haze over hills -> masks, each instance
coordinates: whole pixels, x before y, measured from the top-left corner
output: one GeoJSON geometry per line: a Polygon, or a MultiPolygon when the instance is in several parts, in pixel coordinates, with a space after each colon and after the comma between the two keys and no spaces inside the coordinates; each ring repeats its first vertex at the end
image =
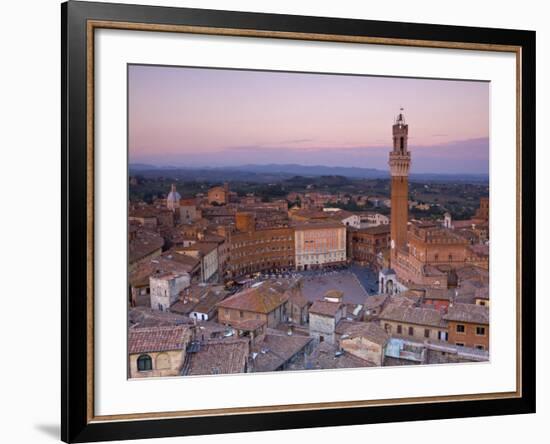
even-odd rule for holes
{"type": "MultiPolygon", "coordinates": [[[[352,179],[389,179],[389,172],[381,169],[369,168],[329,166],[316,165],[314,166],[294,164],[250,164],[239,166],[213,167],[191,167],[169,166],[158,166],[140,163],[131,163],[129,167],[130,174],[140,175],[146,177],[156,177],[168,174],[172,176],[188,180],[214,180],[268,182],[287,179],[296,176],[314,177],[319,176],[340,176],[352,179]]],[[[411,181],[440,181],[479,182],[488,182],[489,178],[487,174],[456,174],[414,173],[409,176],[411,181]]]]}

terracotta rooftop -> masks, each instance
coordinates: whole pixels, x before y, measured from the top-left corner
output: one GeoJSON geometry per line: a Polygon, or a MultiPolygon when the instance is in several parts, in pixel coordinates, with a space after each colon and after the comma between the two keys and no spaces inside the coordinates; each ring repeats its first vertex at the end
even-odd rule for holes
{"type": "Polygon", "coordinates": [[[305,307],[308,303],[308,299],[306,298],[301,290],[290,290],[289,293],[289,300],[295,305],[301,308],[305,307]]]}
{"type": "Polygon", "coordinates": [[[238,330],[247,331],[254,331],[266,324],[266,320],[256,319],[247,319],[243,320],[230,320],[230,326],[238,330]]]}
{"type": "Polygon", "coordinates": [[[353,339],[357,337],[363,337],[370,341],[380,345],[386,344],[390,337],[382,327],[375,323],[371,322],[351,322],[353,323],[346,324],[342,330],[341,328],[342,334],[341,340],[349,339],[353,339]]]}
{"type": "Polygon", "coordinates": [[[138,230],[136,232],[136,237],[128,242],[128,257],[129,263],[134,263],[144,258],[162,248],[164,241],[162,237],[157,233],[145,230],[138,230]]]}
{"type": "Polygon", "coordinates": [[[218,247],[218,242],[207,242],[199,241],[189,246],[180,249],[178,250],[183,252],[190,251],[197,251],[201,254],[203,255],[207,255],[218,247]]]}
{"type": "Polygon", "coordinates": [[[489,307],[473,304],[456,303],[449,306],[445,319],[451,321],[489,325],[489,307]]]}
{"type": "Polygon", "coordinates": [[[194,268],[199,266],[200,262],[199,259],[193,257],[185,254],[179,253],[174,250],[170,250],[163,254],[163,257],[173,261],[177,262],[182,265],[186,266],[189,272],[193,270],[194,268]]]}
{"type": "Polygon", "coordinates": [[[189,330],[187,326],[183,325],[179,326],[151,327],[141,328],[137,327],[129,329],[128,344],[128,351],[130,354],[165,351],[176,350],[183,350],[186,344],[189,330]]]}
{"type": "Polygon", "coordinates": [[[268,314],[283,304],[289,299],[289,295],[275,285],[269,282],[263,282],[244,290],[218,303],[218,307],[252,312],[257,313],[268,314]]]}
{"type": "Polygon", "coordinates": [[[253,346],[251,351],[254,357],[253,364],[253,371],[259,372],[274,371],[281,367],[293,357],[305,348],[314,338],[300,335],[288,335],[277,330],[269,329],[263,341],[253,346]]]}
{"type": "Polygon", "coordinates": [[[479,267],[473,266],[469,266],[456,270],[456,271],[459,282],[467,280],[471,280],[475,279],[477,280],[488,281],[489,277],[489,272],[486,270],[479,267]]]}
{"type": "Polygon", "coordinates": [[[134,307],[128,310],[128,320],[130,326],[134,325],[139,328],[148,327],[153,327],[170,326],[190,324],[191,320],[184,316],[165,311],[153,310],[149,307],[140,306],[142,307],[134,307]]]}
{"type": "Polygon", "coordinates": [[[389,234],[390,232],[390,225],[388,224],[383,224],[379,225],[365,228],[362,228],[357,231],[358,233],[362,233],[374,235],[381,234],[389,234]]]}
{"type": "Polygon", "coordinates": [[[212,311],[215,307],[218,302],[222,301],[226,294],[226,292],[222,291],[209,290],[201,299],[198,303],[193,309],[192,312],[203,313],[208,313],[212,311]]]}
{"type": "Polygon", "coordinates": [[[244,372],[249,350],[249,344],[247,339],[231,339],[212,340],[201,346],[198,352],[190,354],[190,363],[186,375],[192,375],[231,374],[244,372]]]}
{"type": "Polygon", "coordinates": [[[322,300],[318,300],[313,303],[309,310],[309,314],[316,314],[330,317],[334,317],[344,304],[337,302],[331,302],[322,300]]]}
{"type": "Polygon", "coordinates": [[[430,308],[409,306],[405,305],[398,305],[394,303],[390,303],[384,308],[379,317],[380,319],[413,324],[424,326],[425,325],[437,327],[441,327],[445,326],[444,320],[442,318],[442,313],[438,310],[430,308]]]}
{"type": "Polygon", "coordinates": [[[191,272],[192,268],[174,260],[164,253],[163,255],[144,261],[139,262],[129,275],[129,284],[135,287],[146,286],[149,284],[149,277],[158,272],[164,273],[165,272],[171,272],[179,274],[191,272]]]}
{"type": "Polygon", "coordinates": [[[306,360],[305,367],[307,369],[339,369],[352,368],[373,367],[375,364],[352,355],[350,353],[341,351],[338,347],[327,342],[321,342],[309,355],[306,360]]]}
{"type": "Polygon", "coordinates": [[[453,299],[455,295],[455,289],[449,289],[429,288],[425,288],[425,298],[428,299],[441,300],[445,300],[449,301],[453,299]]]}
{"type": "Polygon", "coordinates": [[[378,294],[380,295],[375,295],[369,296],[365,299],[364,306],[367,310],[376,308],[381,306],[386,302],[389,297],[388,295],[384,294],[378,294]]]}

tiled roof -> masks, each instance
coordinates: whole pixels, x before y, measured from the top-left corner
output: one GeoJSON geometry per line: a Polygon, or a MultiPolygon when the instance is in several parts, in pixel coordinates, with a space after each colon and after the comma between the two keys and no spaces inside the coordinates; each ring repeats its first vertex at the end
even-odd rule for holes
{"type": "Polygon", "coordinates": [[[308,301],[301,290],[298,290],[294,291],[292,290],[289,292],[290,296],[289,298],[291,303],[301,308],[305,307],[308,303],[308,301]]]}
{"type": "Polygon", "coordinates": [[[263,326],[267,322],[265,320],[257,319],[246,319],[244,320],[233,320],[229,321],[230,325],[234,328],[238,330],[249,331],[254,331],[258,329],[263,326]]]}
{"type": "Polygon", "coordinates": [[[289,298],[289,294],[279,290],[275,285],[268,282],[263,282],[260,285],[246,289],[218,303],[218,307],[247,311],[257,313],[268,314],[286,302],[289,298]]]}
{"type": "Polygon", "coordinates": [[[425,288],[425,298],[428,299],[441,300],[445,300],[450,301],[455,295],[455,290],[453,289],[425,288]]]}
{"type": "Polygon", "coordinates": [[[379,294],[381,295],[376,295],[368,296],[365,300],[364,305],[365,309],[371,309],[376,308],[383,305],[389,297],[390,296],[383,294],[379,294]]]}
{"type": "Polygon", "coordinates": [[[176,350],[183,350],[187,341],[188,326],[180,326],[155,327],[139,328],[129,328],[128,351],[130,354],[165,351],[176,350]]]}
{"type": "Polygon", "coordinates": [[[199,241],[187,247],[182,248],[179,250],[183,252],[186,251],[197,251],[203,255],[207,255],[218,247],[218,243],[216,242],[207,242],[199,241]]]}
{"type": "Polygon", "coordinates": [[[215,307],[217,303],[221,301],[225,296],[226,293],[223,291],[219,291],[209,290],[193,309],[192,311],[199,313],[208,313],[212,311],[215,307]]]}
{"type": "Polygon", "coordinates": [[[390,303],[384,308],[379,317],[382,320],[387,320],[407,323],[419,325],[423,326],[426,325],[438,327],[441,327],[445,325],[440,311],[432,308],[418,307],[403,305],[398,305],[394,303],[390,303]]]}
{"type": "Polygon", "coordinates": [[[446,315],[445,318],[450,321],[481,324],[489,325],[489,307],[473,304],[455,303],[450,306],[446,315]]]}
{"type": "Polygon", "coordinates": [[[183,254],[173,250],[169,250],[169,251],[162,255],[170,260],[177,262],[187,267],[188,271],[192,270],[200,264],[200,260],[196,258],[189,255],[183,254]]]}
{"type": "Polygon", "coordinates": [[[254,354],[253,367],[253,371],[273,371],[279,368],[307,346],[314,338],[300,335],[288,335],[277,330],[269,329],[263,341],[255,345],[251,350],[254,354]]]}
{"type": "Polygon", "coordinates": [[[232,374],[244,372],[249,350],[249,345],[248,340],[242,339],[235,339],[212,340],[201,346],[198,352],[191,354],[189,368],[186,374],[191,375],[232,374]]]}
{"type": "Polygon", "coordinates": [[[341,369],[352,368],[373,367],[375,364],[352,355],[350,353],[341,351],[337,346],[329,344],[328,342],[321,342],[309,355],[306,359],[306,369],[341,369]]]}
{"type": "Polygon", "coordinates": [[[141,306],[137,307],[132,307],[128,312],[128,317],[129,325],[134,325],[139,328],[148,327],[170,326],[190,324],[192,321],[188,318],[180,315],[165,311],[152,310],[150,307],[141,306]]]}
{"type": "Polygon", "coordinates": [[[138,261],[153,253],[157,250],[161,249],[164,243],[163,238],[157,233],[145,230],[136,230],[136,237],[129,242],[128,247],[128,259],[130,264],[138,261]]]}
{"type": "Polygon", "coordinates": [[[342,303],[336,302],[331,302],[322,300],[318,300],[313,303],[309,310],[309,314],[316,314],[330,317],[334,317],[338,311],[343,306],[342,303]]]}
{"type": "Polygon", "coordinates": [[[171,272],[179,274],[190,272],[191,268],[177,261],[175,261],[168,255],[162,255],[149,260],[139,262],[129,275],[129,284],[135,287],[146,286],[149,284],[149,277],[155,273],[171,272]]]}
{"type": "Polygon", "coordinates": [[[358,233],[364,233],[373,235],[380,234],[386,234],[390,232],[390,225],[388,224],[383,224],[379,225],[365,228],[361,228],[358,233]]]}
{"type": "Polygon", "coordinates": [[[382,345],[386,344],[390,337],[382,327],[375,323],[371,322],[353,322],[342,329],[343,333],[342,340],[351,339],[358,337],[363,337],[372,342],[382,345]]]}
{"type": "Polygon", "coordinates": [[[488,280],[489,276],[489,272],[486,270],[479,267],[473,266],[467,266],[456,270],[457,276],[460,281],[475,279],[488,280]]]}

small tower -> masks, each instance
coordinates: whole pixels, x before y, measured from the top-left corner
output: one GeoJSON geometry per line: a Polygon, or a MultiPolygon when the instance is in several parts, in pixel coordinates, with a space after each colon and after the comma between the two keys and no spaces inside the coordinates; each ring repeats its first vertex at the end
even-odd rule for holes
{"type": "Polygon", "coordinates": [[[407,242],[408,202],[408,177],[411,161],[411,155],[408,149],[408,128],[401,107],[401,111],[395,120],[392,128],[393,138],[393,148],[389,156],[389,161],[391,180],[391,261],[397,256],[397,251],[406,248],[407,242]]]}
{"type": "Polygon", "coordinates": [[[178,210],[180,205],[181,195],[176,191],[176,187],[173,183],[171,186],[171,190],[168,195],[166,200],[167,208],[171,210],[172,212],[176,212],[177,208],[178,210]]]}

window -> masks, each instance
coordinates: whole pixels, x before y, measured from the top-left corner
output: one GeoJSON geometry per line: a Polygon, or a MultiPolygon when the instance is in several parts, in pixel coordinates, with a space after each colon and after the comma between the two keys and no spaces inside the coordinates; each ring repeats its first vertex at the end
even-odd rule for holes
{"type": "Polygon", "coordinates": [[[415,335],[414,334],[414,329],[413,327],[409,327],[408,330],[408,334],[411,336],[415,335]]]}
{"type": "Polygon", "coordinates": [[[425,338],[429,338],[430,336],[430,331],[429,329],[425,329],[424,332],[424,336],[425,338]]]}
{"type": "Polygon", "coordinates": [[[397,332],[398,334],[402,334],[402,327],[403,326],[399,325],[397,327],[397,332]]]}
{"type": "Polygon", "coordinates": [[[461,324],[457,324],[456,327],[456,332],[459,333],[465,333],[465,326],[461,324]]]}
{"type": "Polygon", "coordinates": [[[485,327],[477,326],[476,329],[476,335],[481,336],[485,336],[485,327]]]}
{"type": "Polygon", "coordinates": [[[239,314],[239,315],[241,319],[244,315],[243,311],[240,311],[239,314]]]}
{"type": "Polygon", "coordinates": [[[148,355],[140,355],[137,360],[137,365],[138,371],[142,372],[147,371],[151,371],[152,369],[152,360],[150,356],[148,355]]]}
{"type": "Polygon", "coordinates": [[[460,342],[456,342],[456,344],[455,342],[456,346],[463,347],[465,346],[465,344],[460,342]]]}

